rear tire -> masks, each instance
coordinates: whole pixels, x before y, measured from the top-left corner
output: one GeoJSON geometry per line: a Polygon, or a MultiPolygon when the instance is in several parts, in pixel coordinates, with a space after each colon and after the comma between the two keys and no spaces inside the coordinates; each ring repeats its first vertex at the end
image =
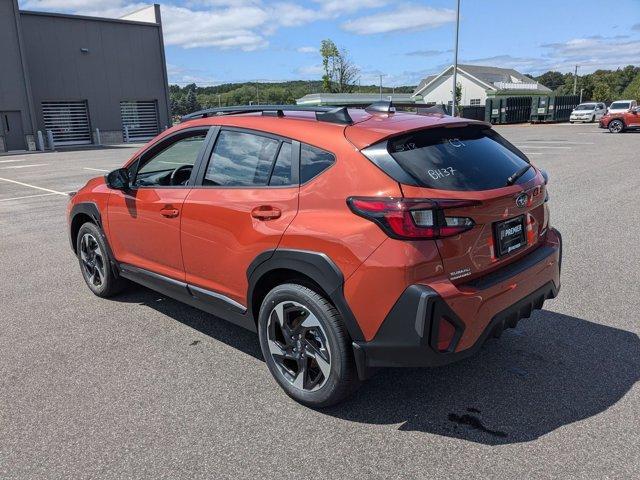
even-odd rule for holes
{"type": "Polygon", "coordinates": [[[615,119],[617,120],[612,120],[608,125],[608,130],[612,133],[622,133],[624,130],[624,123],[620,120],[615,119]]]}
{"type": "Polygon", "coordinates": [[[261,306],[258,321],[258,329],[261,349],[269,370],[283,390],[293,399],[309,407],[316,408],[326,407],[340,402],[352,393],[360,384],[357,373],[349,335],[340,315],[333,305],[324,297],[311,289],[298,284],[284,284],[276,287],[267,294],[261,306]]]}
{"type": "Polygon", "coordinates": [[[99,227],[93,223],[87,222],[80,227],[76,240],[76,250],[81,272],[86,283],[90,290],[97,296],[104,298],[110,297],[122,291],[127,285],[127,281],[114,273],[112,267],[113,260],[110,256],[106,244],[103,233],[99,227]]]}

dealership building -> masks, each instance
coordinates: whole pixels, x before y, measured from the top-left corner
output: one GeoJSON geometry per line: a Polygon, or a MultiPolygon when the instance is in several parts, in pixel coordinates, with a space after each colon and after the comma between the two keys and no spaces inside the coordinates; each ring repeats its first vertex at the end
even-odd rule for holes
{"type": "Polygon", "coordinates": [[[159,4],[153,5],[117,19],[18,10],[17,0],[0,0],[0,152],[11,151],[36,150],[43,143],[50,147],[143,141],[151,138],[170,125],[169,93],[159,4]]]}

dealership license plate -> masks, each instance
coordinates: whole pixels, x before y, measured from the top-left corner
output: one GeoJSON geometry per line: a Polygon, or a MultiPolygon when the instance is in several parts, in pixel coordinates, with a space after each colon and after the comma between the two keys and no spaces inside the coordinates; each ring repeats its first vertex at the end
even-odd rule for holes
{"type": "Polygon", "coordinates": [[[524,220],[524,215],[504,221],[494,223],[494,232],[497,249],[496,254],[500,257],[509,254],[526,246],[526,240],[524,220]]]}

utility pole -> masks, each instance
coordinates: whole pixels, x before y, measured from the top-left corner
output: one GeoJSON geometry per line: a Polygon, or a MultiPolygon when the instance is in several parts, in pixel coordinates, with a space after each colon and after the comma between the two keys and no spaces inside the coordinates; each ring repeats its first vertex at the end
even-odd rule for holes
{"type": "Polygon", "coordinates": [[[573,94],[574,95],[576,95],[577,81],[577,75],[578,65],[575,65],[574,79],[573,94]]]}
{"type": "Polygon", "coordinates": [[[259,105],[259,98],[258,83],[256,83],[256,104],[259,105]]]}
{"type": "Polygon", "coordinates": [[[382,78],[386,75],[381,74],[379,75],[380,79],[380,91],[379,89],[380,100],[384,99],[383,98],[382,93],[382,78]]]}
{"type": "Polygon", "coordinates": [[[457,0],[456,22],[455,37],[454,55],[453,76],[452,74],[453,79],[452,102],[451,115],[455,116],[456,105],[457,81],[458,55],[459,26],[460,16],[460,0],[457,0]]]}
{"type": "Polygon", "coordinates": [[[218,107],[221,107],[221,95],[219,94],[217,94],[218,100],[218,107]]]}

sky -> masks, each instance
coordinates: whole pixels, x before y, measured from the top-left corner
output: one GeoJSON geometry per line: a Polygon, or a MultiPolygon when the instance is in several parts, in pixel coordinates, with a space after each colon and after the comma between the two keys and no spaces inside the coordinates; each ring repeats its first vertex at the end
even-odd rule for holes
{"type": "MultiPolygon", "coordinates": [[[[319,43],[328,37],[346,51],[359,70],[362,84],[377,84],[382,73],[384,86],[415,85],[428,74],[436,73],[453,63],[456,0],[304,0],[160,0],[169,83],[211,85],[230,82],[257,81],[313,80],[322,78],[319,43]]],[[[461,0],[459,62],[518,69],[524,74],[539,74],[549,70],[572,71],[577,63],[580,73],[589,73],[599,68],[613,69],[631,64],[640,65],[640,0],[536,0],[461,0]]],[[[82,14],[117,18],[149,4],[126,0],[19,0],[20,9],[82,14]]]]}

